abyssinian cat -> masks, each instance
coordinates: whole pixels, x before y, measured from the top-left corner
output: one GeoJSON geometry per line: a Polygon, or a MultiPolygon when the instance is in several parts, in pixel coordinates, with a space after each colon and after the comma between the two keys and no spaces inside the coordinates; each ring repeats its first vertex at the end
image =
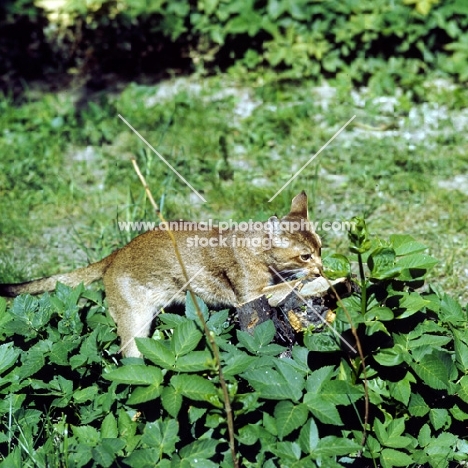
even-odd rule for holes
{"type": "MultiPolygon", "coordinates": [[[[264,294],[270,297],[270,304],[275,305],[275,296],[282,296],[304,278],[312,278],[321,274],[321,241],[308,222],[307,195],[303,191],[292,199],[290,212],[280,220],[274,215],[265,223],[255,223],[257,229],[237,230],[222,230],[218,228],[173,231],[182,258],[194,293],[210,306],[236,306],[254,299],[264,294]]],[[[173,244],[165,229],[158,228],[139,235],[126,245],[100,261],[71,272],[18,284],[0,284],[0,295],[10,297],[24,293],[35,294],[53,290],[58,282],[71,286],[76,286],[81,283],[87,284],[102,278],[104,283],[110,313],[116,323],[121,342],[121,351],[126,356],[140,356],[134,337],[148,337],[153,319],[161,309],[171,304],[184,303],[187,281],[177,260],[173,244]]]]}

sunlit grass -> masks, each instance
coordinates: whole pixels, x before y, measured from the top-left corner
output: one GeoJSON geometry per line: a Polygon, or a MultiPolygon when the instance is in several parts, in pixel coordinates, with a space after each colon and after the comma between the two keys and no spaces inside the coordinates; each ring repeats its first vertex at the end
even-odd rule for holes
{"type": "MultiPolygon", "coordinates": [[[[468,264],[466,223],[468,194],[449,182],[457,175],[465,175],[468,164],[468,146],[464,138],[467,120],[459,110],[460,90],[428,93],[429,103],[414,105],[403,95],[393,97],[391,113],[375,96],[360,92],[358,103],[346,87],[316,89],[306,83],[302,85],[273,84],[257,86],[243,77],[242,86],[230,76],[183,80],[174,93],[166,83],[164,88],[129,85],[121,95],[103,98],[78,116],[68,95],[48,95],[17,107],[6,100],[1,102],[0,167],[0,271],[2,280],[20,280],[66,270],[99,258],[128,241],[133,234],[119,232],[115,221],[152,219],[153,214],[130,164],[130,155],[135,155],[166,218],[262,219],[285,212],[293,195],[304,188],[310,196],[310,210],[316,221],[344,220],[364,213],[373,233],[384,237],[394,233],[409,233],[429,246],[430,253],[441,260],[431,279],[456,297],[467,300],[468,264]],[[121,113],[207,200],[206,205],[117,117],[121,113]],[[267,202],[333,135],[354,113],[357,120],[323,151],[271,204],[267,202]],[[445,102],[452,103],[452,111],[440,105],[445,102]],[[378,130],[380,124],[390,124],[387,130],[378,130]]],[[[347,245],[346,232],[321,232],[326,247],[346,253],[347,245]]]]}

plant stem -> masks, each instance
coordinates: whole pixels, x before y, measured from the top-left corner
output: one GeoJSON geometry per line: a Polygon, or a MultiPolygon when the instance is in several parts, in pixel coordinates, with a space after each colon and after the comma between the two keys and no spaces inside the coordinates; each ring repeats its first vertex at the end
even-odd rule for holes
{"type": "Polygon", "coordinates": [[[362,257],[362,253],[358,253],[358,259],[359,269],[361,288],[361,314],[364,316],[366,312],[367,306],[367,299],[366,280],[363,263],[362,257]]]}

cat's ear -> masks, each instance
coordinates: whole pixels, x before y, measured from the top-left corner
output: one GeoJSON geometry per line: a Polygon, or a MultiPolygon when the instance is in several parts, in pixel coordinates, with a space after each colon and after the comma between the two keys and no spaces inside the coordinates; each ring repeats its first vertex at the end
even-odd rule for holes
{"type": "Polygon", "coordinates": [[[268,219],[267,226],[267,231],[271,234],[269,235],[277,236],[281,234],[282,232],[281,228],[281,224],[279,220],[276,216],[273,216],[268,219]]]}
{"type": "Polygon", "coordinates": [[[300,217],[304,219],[308,219],[308,215],[307,196],[304,190],[296,196],[292,199],[290,214],[289,212],[288,216],[295,216],[300,217]]]}

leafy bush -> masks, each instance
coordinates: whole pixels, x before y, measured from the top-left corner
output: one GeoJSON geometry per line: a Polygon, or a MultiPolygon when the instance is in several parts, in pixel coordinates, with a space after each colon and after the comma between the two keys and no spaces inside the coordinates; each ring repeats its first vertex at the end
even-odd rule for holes
{"type": "MultiPolygon", "coordinates": [[[[388,242],[369,237],[364,221],[356,219],[356,226],[350,233],[352,257],[360,263],[359,292],[341,301],[333,326],[317,334],[308,329],[290,351],[274,342],[275,329],[271,320],[258,326],[252,335],[236,329],[226,310],[210,314],[202,302],[198,305],[221,351],[221,369],[227,382],[235,422],[236,446],[241,466],[347,466],[360,458],[369,466],[395,467],[415,464],[440,468],[468,458],[465,427],[468,416],[468,363],[467,310],[435,287],[420,291],[426,273],[437,261],[424,253],[425,246],[406,235],[393,235],[388,242]]],[[[136,340],[144,359],[127,358],[118,363],[116,337],[99,292],[58,285],[56,292],[38,297],[18,296],[9,307],[1,300],[0,392],[3,396],[0,406],[1,421],[0,444],[4,466],[110,466],[116,463],[132,466],[232,466],[218,367],[201,328],[194,304],[187,296],[185,315],[161,314],[153,337],[136,340]]],[[[323,259],[329,276],[338,276],[349,271],[350,260],[342,255],[331,255],[323,259]]]]}
{"type": "Polygon", "coordinates": [[[264,2],[249,0],[224,1],[212,0],[193,2],[187,0],[142,2],[138,0],[97,0],[90,2],[68,1],[52,24],[46,19],[44,11],[28,0],[10,1],[5,11],[9,13],[0,25],[7,34],[0,46],[0,53],[15,72],[28,76],[29,70],[77,71],[88,79],[92,87],[101,88],[106,85],[102,73],[115,72],[132,77],[142,72],[164,73],[170,70],[185,72],[196,69],[210,71],[235,65],[241,73],[258,71],[263,74],[265,68],[280,72],[281,77],[291,79],[329,77],[346,77],[356,84],[369,84],[382,92],[391,92],[396,85],[408,88],[419,84],[431,69],[448,74],[461,81],[468,79],[468,8],[463,0],[444,0],[439,2],[423,0],[361,2],[357,1],[333,2],[295,0],[271,0],[264,2]],[[26,21],[31,32],[15,42],[26,21]],[[31,59],[41,62],[31,68],[31,59]]]}

